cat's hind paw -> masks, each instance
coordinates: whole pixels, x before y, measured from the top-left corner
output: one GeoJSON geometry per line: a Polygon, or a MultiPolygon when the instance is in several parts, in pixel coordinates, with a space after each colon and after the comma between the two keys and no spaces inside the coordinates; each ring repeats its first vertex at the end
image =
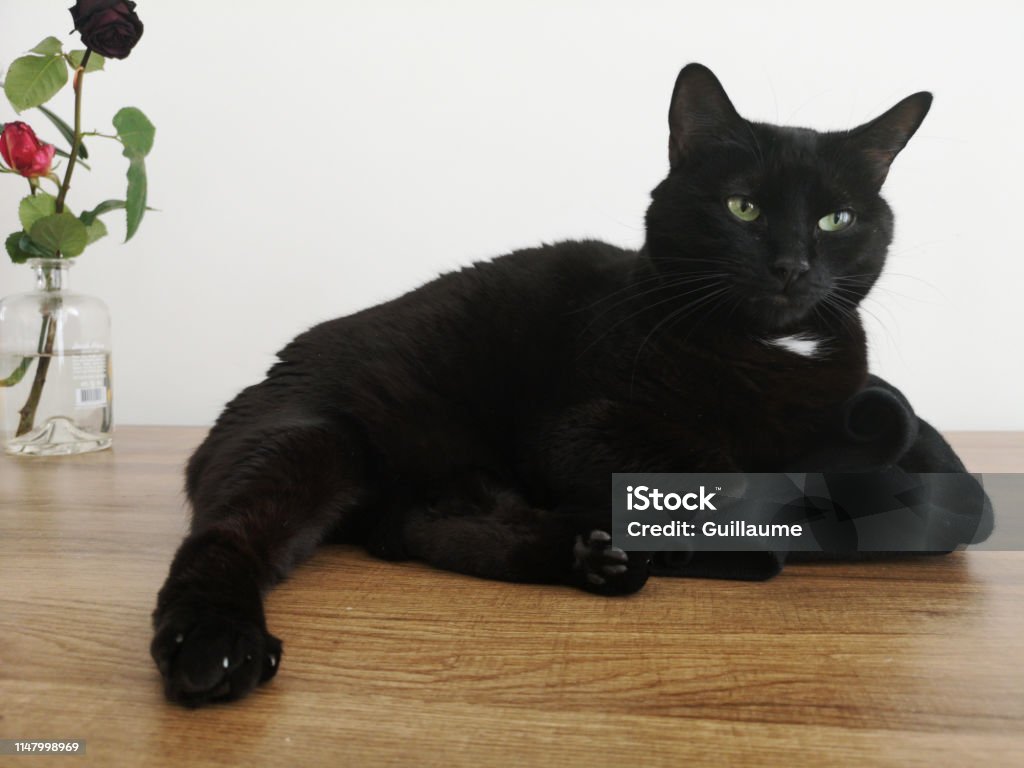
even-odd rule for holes
{"type": "Polygon", "coordinates": [[[622,595],[634,593],[644,586],[650,574],[651,558],[649,554],[641,552],[628,553],[611,545],[611,535],[602,530],[593,530],[588,534],[577,535],[573,551],[573,582],[585,590],[606,595],[622,595]]]}

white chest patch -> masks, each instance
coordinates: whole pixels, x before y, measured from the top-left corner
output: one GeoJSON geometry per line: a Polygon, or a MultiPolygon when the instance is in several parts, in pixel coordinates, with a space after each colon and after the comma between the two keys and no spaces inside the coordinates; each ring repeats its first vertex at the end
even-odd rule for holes
{"type": "Polygon", "coordinates": [[[764,343],[782,348],[794,354],[808,358],[820,357],[827,350],[827,340],[807,334],[795,334],[771,339],[763,339],[764,343]]]}

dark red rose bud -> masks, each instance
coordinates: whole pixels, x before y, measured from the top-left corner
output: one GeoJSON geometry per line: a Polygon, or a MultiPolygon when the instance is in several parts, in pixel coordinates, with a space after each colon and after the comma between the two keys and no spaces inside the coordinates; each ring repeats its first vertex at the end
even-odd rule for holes
{"type": "Polygon", "coordinates": [[[43,176],[49,173],[55,152],[55,146],[39,141],[31,127],[22,122],[11,122],[6,124],[0,136],[0,154],[8,167],[24,177],[31,178],[43,176]]]}
{"type": "Polygon", "coordinates": [[[74,21],[75,28],[80,34],[83,42],[88,48],[108,58],[125,59],[142,35],[143,25],[135,12],[136,3],[129,0],[78,0],[75,6],[69,9],[74,21]]]}

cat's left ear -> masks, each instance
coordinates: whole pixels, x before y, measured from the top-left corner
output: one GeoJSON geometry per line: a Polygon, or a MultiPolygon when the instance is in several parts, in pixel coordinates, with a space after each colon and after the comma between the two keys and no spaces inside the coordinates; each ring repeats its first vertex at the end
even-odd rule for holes
{"type": "Polygon", "coordinates": [[[932,94],[928,92],[918,92],[902,100],[879,117],[849,132],[846,148],[852,148],[860,152],[868,163],[874,181],[879,188],[885,180],[891,163],[921,125],[930,108],[932,101],[932,94]]]}

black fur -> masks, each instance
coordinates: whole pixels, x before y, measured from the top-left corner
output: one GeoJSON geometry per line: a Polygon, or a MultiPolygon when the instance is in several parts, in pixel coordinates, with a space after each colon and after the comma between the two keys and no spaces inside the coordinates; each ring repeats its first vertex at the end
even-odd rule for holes
{"type": "Polygon", "coordinates": [[[282,646],[266,629],[260,596],[326,537],[355,539],[383,558],[420,558],[443,568],[502,580],[569,583],[600,594],[626,594],[643,587],[651,560],[645,553],[625,553],[610,547],[609,475],[616,471],[779,470],[809,451],[840,407],[866,380],[865,338],[855,308],[879,275],[892,234],[892,213],[878,193],[889,163],[921,123],[931,97],[917,93],[868,125],[849,132],[826,133],[747,122],[738,116],[711,71],[692,64],[680,72],[670,110],[670,174],[652,193],[646,246],[637,253],[594,241],[567,242],[514,253],[440,278],[393,301],[315,327],[288,344],[264,381],[245,390],[229,404],[187,467],[187,492],[194,511],[192,529],[175,558],[154,614],[153,652],[170,698],[191,705],[240,696],[275,673],[282,646]],[[798,331],[825,338],[826,352],[812,360],[765,342],[798,331]],[[826,213],[854,210],[855,223],[843,232],[823,232],[816,224],[826,213]],[[726,205],[737,194],[760,204],[760,218],[742,222],[726,205]]]}

